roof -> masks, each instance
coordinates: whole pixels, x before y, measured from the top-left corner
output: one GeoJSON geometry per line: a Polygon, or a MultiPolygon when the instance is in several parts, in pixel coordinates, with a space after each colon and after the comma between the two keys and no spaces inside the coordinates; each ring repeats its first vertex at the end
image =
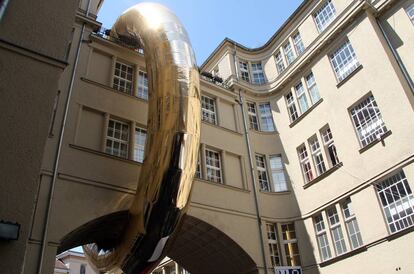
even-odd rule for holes
{"type": "Polygon", "coordinates": [[[228,43],[234,45],[234,46],[249,52],[255,52],[260,51],[266,48],[279,36],[280,36],[283,31],[300,12],[304,9],[306,5],[312,1],[313,0],[303,0],[303,1],[299,6],[288,18],[282,25],[271,37],[264,45],[256,48],[250,48],[243,45],[227,37],[223,39],[223,40],[209,56],[203,63],[200,67],[201,71],[207,64],[226,43],[228,43]]]}
{"type": "Polygon", "coordinates": [[[55,265],[55,269],[64,270],[69,270],[69,268],[61,261],[57,259],[56,258],[55,265]]]}

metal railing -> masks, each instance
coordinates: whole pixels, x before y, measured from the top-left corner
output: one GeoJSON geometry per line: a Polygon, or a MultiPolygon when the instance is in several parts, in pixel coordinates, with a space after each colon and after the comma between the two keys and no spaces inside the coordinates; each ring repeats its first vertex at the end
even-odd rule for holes
{"type": "Polygon", "coordinates": [[[142,47],[134,41],[123,37],[115,37],[111,35],[111,30],[102,27],[96,31],[93,32],[94,35],[104,39],[115,43],[121,46],[128,48],[137,52],[144,55],[144,51],[142,47]]]}

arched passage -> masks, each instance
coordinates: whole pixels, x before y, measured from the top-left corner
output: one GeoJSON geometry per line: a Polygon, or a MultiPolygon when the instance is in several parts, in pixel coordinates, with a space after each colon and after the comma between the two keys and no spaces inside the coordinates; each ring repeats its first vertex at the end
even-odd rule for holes
{"type": "Polygon", "coordinates": [[[238,273],[242,274],[249,273],[258,273],[256,264],[250,256],[239,245],[223,232],[211,225],[197,218],[188,215],[184,217],[182,226],[168,254],[167,255],[193,274],[209,274],[213,273],[218,274],[238,273]]]}

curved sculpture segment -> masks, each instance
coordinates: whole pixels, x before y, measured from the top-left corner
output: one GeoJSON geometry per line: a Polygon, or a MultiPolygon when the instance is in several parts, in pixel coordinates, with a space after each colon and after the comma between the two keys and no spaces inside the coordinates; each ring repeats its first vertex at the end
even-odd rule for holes
{"type": "Polygon", "coordinates": [[[144,48],[150,92],[146,152],[146,156],[141,171],[136,194],[128,215],[128,220],[120,238],[105,244],[96,243],[83,246],[85,253],[98,271],[114,271],[119,268],[126,273],[147,273],[162,259],[174,233],[187,209],[194,174],[196,170],[200,135],[200,105],[199,74],[193,51],[186,32],[179,20],[173,13],[163,6],[155,3],[142,3],[128,9],[118,18],[111,31],[111,35],[134,46],[144,48]]]}

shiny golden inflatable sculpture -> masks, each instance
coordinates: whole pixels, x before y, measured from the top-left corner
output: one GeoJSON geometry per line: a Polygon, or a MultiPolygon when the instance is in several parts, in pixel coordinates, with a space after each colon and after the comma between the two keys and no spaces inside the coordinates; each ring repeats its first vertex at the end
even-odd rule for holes
{"type": "Polygon", "coordinates": [[[196,169],[200,135],[200,105],[199,74],[193,51],[186,32],[179,20],[174,14],[162,5],[151,3],[142,3],[128,9],[118,18],[111,31],[111,35],[133,46],[142,47],[144,51],[150,90],[146,154],[133,203],[127,215],[127,222],[118,239],[114,239],[104,245],[97,243],[84,245],[85,253],[93,265],[101,272],[121,269],[126,273],[148,273],[164,256],[174,233],[187,209],[194,174],[196,169]]]}

